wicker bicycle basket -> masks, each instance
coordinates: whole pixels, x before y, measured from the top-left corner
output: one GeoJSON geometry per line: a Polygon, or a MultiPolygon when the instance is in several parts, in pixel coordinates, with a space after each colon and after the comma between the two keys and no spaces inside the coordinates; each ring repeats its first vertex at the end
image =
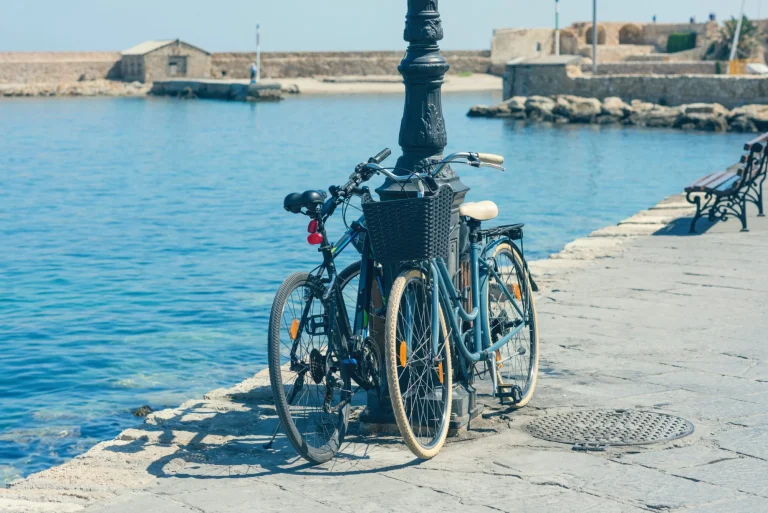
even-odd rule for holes
{"type": "Polygon", "coordinates": [[[436,193],[417,198],[376,202],[368,197],[362,204],[367,228],[376,260],[382,263],[392,263],[422,260],[433,258],[448,258],[450,249],[449,238],[450,232],[451,210],[454,194],[449,186],[441,186],[436,193]]]}

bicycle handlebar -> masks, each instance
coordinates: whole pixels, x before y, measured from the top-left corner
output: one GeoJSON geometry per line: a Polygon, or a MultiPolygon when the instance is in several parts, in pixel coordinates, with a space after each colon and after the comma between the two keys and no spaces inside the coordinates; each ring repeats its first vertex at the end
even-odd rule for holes
{"type": "Polygon", "coordinates": [[[376,164],[381,164],[384,160],[390,156],[392,152],[389,148],[386,148],[383,150],[378,154],[376,156],[369,159],[368,163],[371,164],[375,163],[376,164]]]}
{"type": "MultiPolygon", "coordinates": [[[[370,159],[365,163],[359,164],[350,176],[348,183],[342,186],[334,186],[330,187],[331,197],[326,202],[322,210],[323,215],[328,217],[334,213],[337,204],[351,195],[361,195],[362,191],[359,188],[361,184],[371,179],[375,174],[380,173],[392,180],[398,182],[410,180],[413,175],[405,175],[399,176],[382,167],[381,163],[392,154],[391,150],[386,148],[370,159]]],[[[495,154],[461,152],[450,155],[439,162],[431,173],[424,173],[431,178],[439,174],[445,166],[463,158],[465,163],[475,167],[490,167],[502,171],[506,171],[501,165],[505,162],[503,157],[495,154]]]]}
{"type": "Polygon", "coordinates": [[[478,153],[477,156],[482,163],[499,165],[500,166],[504,164],[504,157],[499,155],[482,153],[478,153]]]}

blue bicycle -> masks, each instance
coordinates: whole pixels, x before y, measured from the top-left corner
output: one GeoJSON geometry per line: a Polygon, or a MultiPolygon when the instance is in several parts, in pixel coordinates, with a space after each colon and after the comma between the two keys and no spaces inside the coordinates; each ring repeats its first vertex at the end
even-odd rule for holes
{"type": "Polygon", "coordinates": [[[538,323],[532,292],[536,290],[522,252],[516,241],[522,240],[522,225],[512,225],[483,230],[481,224],[498,216],[498,207],[492,202],[464,203],[460,208],[460,241],[466,237],[467,243],[461,250],[461,288],[457,288],[446,264],[448,234],[454,227],[450,225],[451,191],[445,186],[436,189],[433,178],[449,163],[462,163],[477,167],[491,167],[502,170],[503,157],[488,154],[458,153],[445,158],[430,172],[418,176],[424,183],[424,194],[398,202],[379,202],[376,208],[364,209],[376,260],[400,262],[402,270],[389,291],[385,329],[385,361],[388,389],[400,432],[406,444],[418,458],[433,458],[443,446],[449,428],[452,376],[470,384],[478,374],[490,375],[494,395],[512,408],[521,408],[530,402],[536,386],[539,357],[538,323]],[[398,219],[398,239],[387,220],[398,219]]]}

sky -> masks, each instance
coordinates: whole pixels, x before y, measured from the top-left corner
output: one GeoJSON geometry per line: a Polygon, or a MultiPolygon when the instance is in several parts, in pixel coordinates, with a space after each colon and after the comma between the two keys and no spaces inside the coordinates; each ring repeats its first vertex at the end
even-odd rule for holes
{"type": "MultiPolygon", "coordinates": [[[[397,50],[406,48],[402,36],[407,0],[219,0],[133,0],[129,2],[114,0],[0,0],[0,51],[95,51],[122,50],[148,39],[182,39],[210,51],[246,51],[255,49],[255,23],[262,25],[262,50],[267,51],[314,51],[397,50]]],[[[554,0],[438,0],[446,35],[441,47],[445,49],[489,49],[493,29],[503,27],[546,27],[554,25],[554,0]]],[[[713,11],[720,20],[737,15],[742,0],[598,0],[598,15],[603,21],[650,21],[655,14],[660,22],[686,22],[693,16],[702,21],[713,11]]],[[[561,24],[567,25],[575,21],[592,20],[592,0],[561,0],[561,24]]],[[[760,13],[768,17],[768,0],[746,0],[746,15],[755,18],[760,13]]]]}

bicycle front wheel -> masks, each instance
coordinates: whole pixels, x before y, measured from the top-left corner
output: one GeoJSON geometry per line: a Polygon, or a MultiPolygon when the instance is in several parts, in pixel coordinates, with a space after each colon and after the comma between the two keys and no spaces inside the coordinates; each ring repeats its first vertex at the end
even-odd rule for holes
{"type": "Polygon", "coordinates": [[[539,362],[539,344],[537,315],[530,281],[522,256],[514,246],[506,242],[498,245],[492,259],[495,275],[491,273],[488,279],[487,294],[488,315],[492,342],[500,340],[514,329],[522,327],[496,354],[494,365],[498,383],[507,387],[516,387],[518,396],[510,407],[517,409],[526,406],[533,396],[537,382],[539,362]],[[509,296],[513,297],[515,302],[510,301],[509,296]],[[504,291],[508,291],[509,297],[504,291]]]}
{"type": "Polygon", "coordinates": [[[397,424],[405,443],[416,456],[422,459],[432,459],[441,449],[446,439],[450,421],[452,394],[452,373],[451,352],[443,316],[440,310],[439,333],[433,333],[432,291],[426,275],[420,270],[410,270],[402,273],[394,282],[388,302],[385,330],[385,356],[389,391],[397,424]]]}
{"type": "Polygon", "coordinates": [[[301,456],[312,463],[323,463],[331,459],[338,451],[346,432],[349,417],[350,379],[339,371],[341,366],[332,341],[335,335],[330,329],[329,313],[322,301],[322,288],[305,273],[297,273],[288,277],[277,292],[272,308],[269,326],[269,367],[271,384],[277,412],[290,442],[301,456]]]}

